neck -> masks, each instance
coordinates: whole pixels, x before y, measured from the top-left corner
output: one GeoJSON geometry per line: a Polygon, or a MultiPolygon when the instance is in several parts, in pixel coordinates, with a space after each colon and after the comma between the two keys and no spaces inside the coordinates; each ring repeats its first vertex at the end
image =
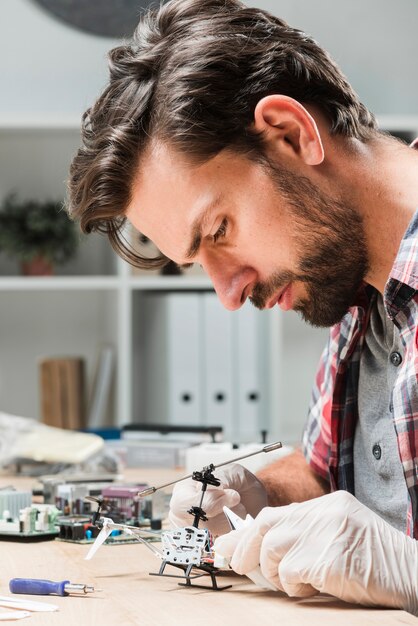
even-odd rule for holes
{"type": "Polygon", "coordinates": [[[410,221],[418,207],[418,151],[385,136],[379,136],[366,144],[358,144],[349,159],[349,164],[347,168],[347,152],[345,159],[341,156],[339,171],[342,189],[356,206],[363,217],[369,260],[369,271],[365,280],[383,294],[384,288],[390,273],[402,239],[410,221]],[[360,181],[354,190],[352,181],[360,181]]]}

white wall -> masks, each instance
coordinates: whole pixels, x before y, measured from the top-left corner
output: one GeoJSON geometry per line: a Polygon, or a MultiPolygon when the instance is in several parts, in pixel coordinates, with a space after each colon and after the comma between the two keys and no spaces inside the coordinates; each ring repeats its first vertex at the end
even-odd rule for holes
{"type": "Polygon", "coordinates": [[[327,49],[338,63],[366,105],[378,114],[418,114],[418,85],[416,79],[418,51],[417,27],[418,23],[418,2],[413,0],[323,0],[246,0],[247,5],[265,9],[284,19],[292,26],[303,30],[314,37],[321,45],[327,49]]]}
{"type": "Polygon", "coordinates": [[[80,115],[95,98],[107,80],[107,70],[106,55],[108,50],[118,44],[117,40],[95,36],[77,30],[56,19],[30,0],[0,0],[1,15],[0,24],[0,69],[1,85],[0,114],[41,113],[80,115]]]}

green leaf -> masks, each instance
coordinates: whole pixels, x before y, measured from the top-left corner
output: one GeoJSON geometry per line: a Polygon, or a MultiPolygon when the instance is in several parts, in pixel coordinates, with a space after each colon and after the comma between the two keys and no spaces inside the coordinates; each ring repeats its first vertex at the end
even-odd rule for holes
{"type": "Polygon", "coordinates": [[[0,208],[0,250],[10,256],[17,258],[21,261],[28,261],[37,256],[43,256],[54,264],[61,264],[65,263],[75,256],[78,247],[79,239],[76,227],[67,214],[62,201],[47,200],[43,201],[31,200],[18,200],[16,193],[11,193],[5,198],[0,208]]]}

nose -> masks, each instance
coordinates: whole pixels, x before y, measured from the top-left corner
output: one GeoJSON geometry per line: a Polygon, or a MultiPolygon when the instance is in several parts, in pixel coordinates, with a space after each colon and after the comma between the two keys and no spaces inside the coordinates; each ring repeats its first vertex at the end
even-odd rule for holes
{"type": "Polygon", "coordinates": [[[207,259],[205,261],[199,260],[205,272],[210,278],[217,295],[223,306],[227,309],[232,311],[240,308],[244,303],[248,295],[251,294],[251,285],[255,284],[257,275],[255,270],[248,266],[234,266],[225,261],[223,262],[214,262],[207,259]]]}

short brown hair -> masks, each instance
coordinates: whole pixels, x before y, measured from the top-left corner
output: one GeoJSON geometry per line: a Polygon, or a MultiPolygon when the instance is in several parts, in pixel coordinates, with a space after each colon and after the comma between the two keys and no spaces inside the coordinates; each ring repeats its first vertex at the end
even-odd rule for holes
{"type": "Polygon", "coordinates": [[[306,104],[315,104],[328,119],[331,133],[366,141],[376,128],[375,118],[360,101],[345,77],[328,54],[312,38],[265,11],[247,7],[237,0],[172,0],[158,10],[150,10],[142,16],[131,42],[109,51],[110,82],[98,100],[83,116],[82,144],[71,164],[69,186],[69,213],[81,223],[82,232],[100,231],[107,233],[112,245],[123,258],[140,267],[153,268],[164,265],[168,260],[162,256],[149,260],[134,251],[124,238],[122,228],[126,220],[125,213],[129,204],[132,184],[140,157],[151,138],[166,142],[198,163],[203,163],[226,148],[248,155],[263,153],[262,137],[252,130],[254,110],[258,101],[265,96],[276,93],[286,95],[306,104]]]}

